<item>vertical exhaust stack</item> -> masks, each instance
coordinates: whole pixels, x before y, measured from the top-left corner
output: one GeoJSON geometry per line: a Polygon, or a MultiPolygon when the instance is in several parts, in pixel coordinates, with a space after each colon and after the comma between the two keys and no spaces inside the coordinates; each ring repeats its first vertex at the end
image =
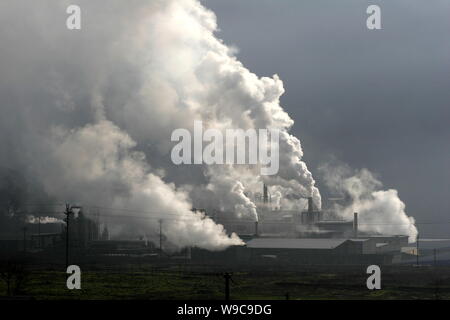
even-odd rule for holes
{"type": "Polygon", "coordinates": [[[263,203],[267,204],[268,202],[268,189],[266,184],[264,184],[263,187],[263,203]]]}
{"type": "Polygon", "coordinates": [[[310,212],[310,213],[314,211],[313,204],[313,199],[312,197],[308,197],[308,212],[310,212]]]}
{"type": "Polygon", "coordinates": [[[255,232],[254,236],[257,237],[259,236],[258,223],[258,221],[255,221],[255,232]]]}
{"type": "Polygon", "coordinates": [[[316,215],[315,217],[316,212],[314,212],[314,206],[313,199],[312,197],[308,197],[308,203],[307,210],[306,212],[302,212],[301,216],[302,222],[302,224],[312,224],[316,222],[316,215]]]}
{"type": "Polygon", "coordinates": [[[353,229],[353,234],[354,238],[357,238],[358,236],[358,213],[356,212],[354,212],[353,229]]]}

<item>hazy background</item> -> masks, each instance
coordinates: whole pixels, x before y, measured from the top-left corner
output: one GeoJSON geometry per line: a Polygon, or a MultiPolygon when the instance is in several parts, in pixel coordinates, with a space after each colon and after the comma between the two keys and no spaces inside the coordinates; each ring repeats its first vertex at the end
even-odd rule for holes
{"type": "MultiPolygon", "coordinates": [[[[353,1],[225,0],[203,0],[202,3],[216,13],[220,30],[219,36],[229,45],[234,45],[239,49],[238,58],[251,70],[260,76],[278,74],[284,82],[286,92],[282,97],[282,105],[295,121],[293,133],[301,139],[305,154],[304,159],[321,186],[318,166],[332,159],[342,161],[355,168],[367,168],[375,173],[387,188],[398,188],[400,198],[406,203],[406,212],[416,218],[421,236],[450,237],[450,88],[450,1],[353,1]],[[371,4],[381,5],[382,30],[367,30],[366,25],[366,8],[371,4]]],[[[321,188],[325,204],[327,192],[321,188]]]]}

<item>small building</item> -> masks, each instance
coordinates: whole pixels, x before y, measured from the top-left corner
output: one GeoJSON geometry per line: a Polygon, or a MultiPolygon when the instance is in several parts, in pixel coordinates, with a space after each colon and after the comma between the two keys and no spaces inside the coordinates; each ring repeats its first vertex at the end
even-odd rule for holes
{"type": "Polygon", "coordinates": [[[321,238],[299,238],[291,239],[269,238],[256,238],[247,242],[245,248],[238,249],[239,253],[239,258],[245,260],[249,263],[261,263],[269,257],[275,262],[283,264],[312,264],[316,265],[337,264],[347,264],[349,265],[367,263],[369,261],[380,263],[386,263],[382,257],[376,254],[370,239],[343,239],[321,238]]]}
{"type": "Polygon", "coordinates": [[[31,239],[32,247],[35,248],[43,249],[49,247],[55,246],[57,243],[62,241],[62,237],[61,233],[41,233],[39,234],[33,234],[31,235],[31,239]]]}
{"type": "Polygon", "coordinates": [[[192,250],[192,259],[205,263],[236,263],[250,266],[267,265],[289,266],[298,265],[345,265],[378,264],[388,264],[392,262],[393,255],[385,253],[381,254],[377,253],[376,248],[376,241],[369,238],[359,239],[303,238],[260,238],[256,237],[247,241],[244,246],[237,246],[231,247],[224,251],[218,252],[210,252],[196,248],[192,250]]]}

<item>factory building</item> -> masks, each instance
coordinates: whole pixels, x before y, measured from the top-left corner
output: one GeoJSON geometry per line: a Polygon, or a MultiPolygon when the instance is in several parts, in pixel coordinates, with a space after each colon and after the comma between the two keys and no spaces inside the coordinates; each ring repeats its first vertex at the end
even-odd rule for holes
{"type": "MultiPolygon", "coordinates": [[[[85,248],[90,242],[101,239],[100,226],[98,222],[86,216],[82,208],[78,211],[72,213],[70,218],[69,237],[71,246],[74,247],[85,248]]],[[[62,236],[65,240],[67,230],[64,227],[62,236]]]]}
{"type": "Polygon", "coordinates": [[[312,238],[354,238],[358,237],[358,232],[361,237],[365,235],[358,231],[358,219],[356,212],[353,220],[339,220],[335,218],[329,213],[325,216],[323,211],[317,210],[314,206],[312,198],[307,198],[307,209],[301,212],[296,210],[272,210],[267,204],[270,198],[267,194],[267,189],[264,185],[264,191],[263,202],[258,204],[259,221],[240,219],[234,218],[231,212],[216,213],[212,217],[215,221],[223,225],[227,231],[236,233],[242,236],[256,235],[262,237],[312,238]]]}
{"type": "Polygon", "coordinates": [[[387,264],[399,262],[402,256],[402,248],[408,246],[408,235],[391,235],[369,234],[358,230],[358,213],[354,214],[353,220],[338,220],[315,208],[312,198],[308,198],[307,208],[304,212],[267,209],[271,198],[264,184],[261,204],[258,209],[259,221],[248,221],[229,218],[230,214],[215,215],[216,222],[221,223],[229,233],[235,232],[245,241],[245,245],[233,247],[221,252],[209,252],[197,249],[192,251],[192,259],[214,263],[227,263],[227,261],[233,261],[247,265],[273,264],[284,265],[311,264],[319,265],[330,264],[343,264],[347,265],[360,264],[387,264]]]}
{"type": "Polygon", "coordinates": [[[381,241],[388,241],[382,250],[378,245],[379,241],[375,238],[340,239],[332,238],[259,238],[247,239],[245,246],[236,246],[229,248],[223,252],[211,252],[199,249],[192,250],[192,259],[213,264],[234,263],[245,265],[329,265],[388,264],[398,262],[401,257],[401,243],[407,242],[407,236],[403,237],[393,237],[390,240],[385,238],[381,241]]]}
{"type": "Polygon", "coordinates": [[[257,235],[261,237],[276,237],[299,238],[343,238],[356,237],[357,223],[357,214],[354,219],[349,221],[343,220],[332,219],[328,216],[324,216],[324,212],[315,208],[311,197],[306,199],[308,200],[307,210],[300,212],[296,210],[272,210],[268,205],[270,202],[270,197],[267,193],[267,188],[265,185],[261,203],[257,203],[259,220],[258,221],[241,219],[234,218],[232,212],[215,213],[212,217],[216,222],[224,225],[225,229],[230,232],[234,232],[242,236],[257,235]]]}

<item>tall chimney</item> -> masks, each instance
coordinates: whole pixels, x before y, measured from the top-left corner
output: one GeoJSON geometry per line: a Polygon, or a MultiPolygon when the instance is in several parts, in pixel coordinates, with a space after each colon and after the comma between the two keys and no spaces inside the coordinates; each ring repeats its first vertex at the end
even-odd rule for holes
{"type": "Polygon", "coordinates": [[[255,221],[255,237],[258,237],[259,235],[258,225],[258,221],[255,221]]]}
{"type": "Polygon", "coordinates": [[[312,212],[314,211],[313,206],[313,199],[312,197],[308,197],[308,212],[312,212]]]}
{"type": "Polygon", "coordinates": [[[358,213],[356,212],[354,212],[353,229],[353,234],[354,238],[357,238],[358,236],[358,213]]]}
{"type": "Polygon", "coordinates": [[[264,203],[268,203],[268,189],[265,183],[263,186],[263,201],[264,203]]]}

